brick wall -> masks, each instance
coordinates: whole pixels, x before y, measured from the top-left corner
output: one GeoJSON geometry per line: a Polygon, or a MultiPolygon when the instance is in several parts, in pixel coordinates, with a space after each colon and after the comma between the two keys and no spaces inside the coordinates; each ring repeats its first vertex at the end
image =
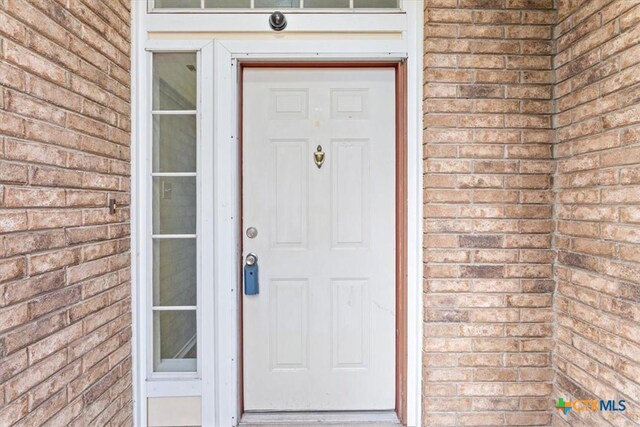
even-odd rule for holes
{"type": "Polygon", "coordinates": [[[130,28],[129,0],[72,0],[0,0],[0,425],[33,426],[42,424],[64,426],[115,425],[131,423],[131,330],[129,229],[130,167],[130,28]],[[123,208],[112,216],[106,207],[109,199],[114,197],[123,208]]]}
{"type": "Polygon", "coordinates": [[[555,240],[558,253],[555,307],[557,318],[557,341],[555,350],[556,388],[553,395],[571,399],[625,399],[629,408],[623,413],[595,413],[571,411],[568,416],[554,415],[554,426],[581,425],[640,425],[640,419],[640,205],[640,7],[637,0],[593,0],[589,1],[562,1],[559,5],[559,21],[553,32],[558,44],[555,65],[557,84],[555,91],[557,140],[555,149],[558,165],[555,181],[557,230],[555,240]]]}
{"type": "Polygon", "coordinates": [[[553,377],[551,361],[553,325],[552,298],[555,285],[552,275],[554,255],[551,245],[553,231],[551,178],[553,173],[551,116],[552,110],[552,26],[556,18],[552,0],[425,0],[425,136],[424,147],[425,281],[424,370],[423,425],[435,426],[474,425],[549,425],[551,421],[550,400],[553,377]]]}

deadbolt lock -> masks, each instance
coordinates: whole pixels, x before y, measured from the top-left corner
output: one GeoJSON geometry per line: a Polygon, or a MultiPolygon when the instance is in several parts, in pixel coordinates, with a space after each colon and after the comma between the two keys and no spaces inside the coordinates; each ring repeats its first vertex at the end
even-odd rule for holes
{"type": "Polygon", "coordinates": [[[258,230],[254,227],[248,227],[246,230],[246,236],[251,239],[254,239],[258,234],[258,230]]]}

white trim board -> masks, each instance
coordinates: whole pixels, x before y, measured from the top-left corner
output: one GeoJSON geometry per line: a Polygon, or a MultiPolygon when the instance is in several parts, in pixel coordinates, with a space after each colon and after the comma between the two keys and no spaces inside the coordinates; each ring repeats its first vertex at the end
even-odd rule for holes
{"type": "MultiPolygon", "coordinates": [[[[407,404],[407,426],[421,426],[422,336],[422,41],[423,2],[418,0],[403,3],[404,13],[374,14],[368,19],[355,19],[351,12],[338,30],[365,31],[403,31],[402,40],[196,40],[190,39],[148,40],[149,30],[181,33],[211,31],[214,22],[222,24],[214,31],[264,31],[261,14],[252,14],[250,20],[242,14],[159,15],[148,16],[145,1],[132,1],[133,14],[132,149],[132,249],[133,257],[132,274],[134,381],[134,419],[136,425],[147,425],[146,401],[148,397],[202,396],[202,424],[206,426],[230,426],[239,424],[238,342],[240,332],[238,314],[240,253],[238,208],[239,204],[237,132],[238,114],[238,61],[276,60],[317,61],[397,60],[407,59],[408,131],[408,223],[407,343],[408,347],[407,404]],[[197,378],[162,376],[149,380],[147,371],[148,343],[145,336],[149,328],[146,316],[148,274],[146,261],[150,249],[146,243],[144,211],[150,196],[142,183],[148,173],[144,164],[149,133],[147,120],[149,91],[147,86],[149,51],[177,51],[182,50],[200,51],[200,88],[204,100],[201,106],[202,138],[213,138],[213,152],[203,154],[213,158],[211,166],[207,168],[214,185],[207,210],[214,213],[200,235],[217,236],[213,246],[204,250],[203,256],[210,260],[214,289],[199,289],[203,300],[200,330],[214,332],[200,335],[198,345],[200,370],[197,378]]],[[[331,31],[336,14],[300,14],[300,31],[331,31]]]]}
{"type": "MultiPolygon", "coordinates": [[[[388,13],[364,13],[357,11],[342,13],[295,13],[285,12],[287,23],[286,32],[403,32],[407,27],[407,14],[395,10],[388,13]]],[[[270,12],[252,13],[209,13],[179,14],[153,13],[144,15],[144,22],[147,32],[190,32],[194,31],[203,32],[271,32],[268,22],[270,12]]],[[[413,2],[407,2],[406,7],[414,8],[413,2]]]]}

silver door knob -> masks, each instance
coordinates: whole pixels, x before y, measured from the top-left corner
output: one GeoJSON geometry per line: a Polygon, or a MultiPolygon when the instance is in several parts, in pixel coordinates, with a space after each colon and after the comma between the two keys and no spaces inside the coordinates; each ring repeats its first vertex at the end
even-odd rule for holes
{"type": "Polygon", "coordinates": [[[256,264],[258,260],[258,256],[253,253],[248,253],[245,259],[245,261],[246,265],[251,266],[256,264]]]}

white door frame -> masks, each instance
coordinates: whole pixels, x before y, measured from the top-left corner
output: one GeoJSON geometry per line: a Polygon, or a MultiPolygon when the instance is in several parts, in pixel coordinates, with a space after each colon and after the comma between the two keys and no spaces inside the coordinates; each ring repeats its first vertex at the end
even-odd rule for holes
{"type": "Polygon", "coordinates": [[[407,331],[407,426],[421,426],[422,342],[423,307],[422,302],[422,150],[422,1],[404,2],[409,24],[402,40],[212,40],[148,40],[145,21],[149,20],[142,1],[133,1],[134,27],[133,39],[132,130],[133,139],[132,162],[132,252],[133,256],[132,273],[134,404],[134,418],[136,425],[147,425],[146,398],[154,396],[185,396],[200,395],[202,399],[202,426],[221,426],[236,425],[239,421],[239,407],[238,343],[240,331],[238,314],[240,257],[239,206],[240,198],[237,137],[238,125],[238,61],[262,60],[357,61],[407,60],[407,134],[407,331]],[[203,96],[201,138],[213,138],[213,219],[213,234],[216,238],[210,250],[213,258],[214,288],[210,294],[200,294],[209,301],[200,321],[213,326],[213,334],[202,334],[202,348],[199,343],[199,359],[215,363],[201,363],[200,379],[173,381],[148,379],[146,362],[148,323],[145,318],[148,274],[144,260],[150,251],[145,242],[144,213],[149,196],[144,183],[146,169],[142,161],[147,155],[145,142],[149,136],[146,116],[148,104],[148,51],[190,50],[200,52],[203,96]]]}

